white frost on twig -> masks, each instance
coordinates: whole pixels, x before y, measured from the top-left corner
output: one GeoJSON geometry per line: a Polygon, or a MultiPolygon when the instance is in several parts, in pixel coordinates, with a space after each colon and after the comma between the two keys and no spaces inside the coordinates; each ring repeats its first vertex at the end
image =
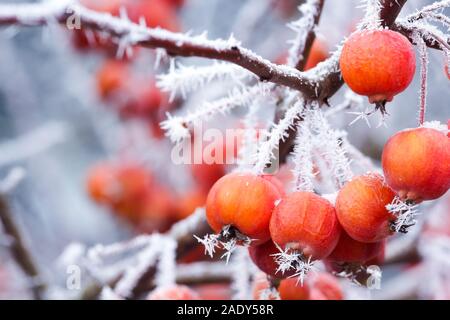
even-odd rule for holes
{"type": "Polygon", "coordinates": [[[305,258],[303,254],[295,250],[290,249],[288,245],[284,250],[276,244],[279,251],[278,253],[272,255],[274,258],[276,263],[278,264],[277,273],[280,272],[283,274],[288,271],[292,271],[296,272],[289,278],[298,277],[298,282],[300,282],[302,286],[307,275],[314,267],[314,263],[311,259],[311,257],[305,258]]]}
{"type": "Polygon", "coordinates": [[[314,187],[313,181],[315,177],[312,154],[313,150],[313,137],[309,125],[310,125],[309,121],[308,110],[303,115],[303,121],[299,122],[297,126],[297,135],[294,144],[294,148],[292,156],[292,160],[294,164],[294,167],[292,171],[294,176],[294,186],[297,191],[313,191],[314,187]]]}
{"type": "Polygon", "coordinates": [[[325,112],[325,116],[328,117],[340,113],[344,110],[352,110],[356,109],[361,108],[364,106],[364,101],[363,97],[355,93],[351,90],[347,89],[344,96],[344,101],[326,111],[325,112]]]}
{"type": "Polygon", "coordinates": [[[401,200],[397,195],[390,204],[386,205],[386,209],[396,217],[393,227],[396,232],[405,231],[411,226],[415,225],[417,221],[416,222],[416,217],[419,213],[418,209],[418,205],[414,204],[410,204],[406,202],[401,200]]]}
{"type": "Polygon", "coordinates": [[[168,234],[171,238],[178,239],[184,237],[193,233],[197,226],[201,224],[206,221],[205,208],[197,208],[190,216],[174,224],[169,231],[168,234]]]}
{"type": "Polygon", "coordinates": [[[258,99],[267,95],[272,85],[260,83],[251,87],[246,87],[242,89],[234,89],[227,97],[211,102],[206,102],[199,106],[195,111],[191,112],[184,116],[172,116],[168,113],[168,119],[162,122],[161,123],[161,128],[165,130],[168,137],[174,142],[179,142],[182,140],[190,137],[190,133],[189,128],[197,122],[209,120],[212,117],[218,114],[226,114],[234,108],[240,106],[247,107],[253,103],[258,99]]]}
{"type": "Polygon", "coordinates": [[[271,160],[275,159],[275,151],[278,150],[280,141],[284,141],[288,136],[288,130],[292,128],[295,122],[299,117],[304,107],[305,103],[303,99],[299,97],[297,102],[294,103],[286,112],[284,117],[278,123],[273,125],[272,128],[268,134],[267,141],[262,142],[258,152],[256,156],[255,166],[253,168],[253,172],[257,174],[262,174],[267,165],[270,164],[271,160]]]}
{"type": "Polygon", "coordinates": [[[316,147],[320,152],[331,174],[335,181],[338,188],[342,187],[346,182],[350,180],[353,176],[350,166],[350,161],[347,156],[345,146],[342,142],[342,137],[345,137],[346,133],[345,132],[332,129],[329,123],[321,110],[315,110],[315,115],[311,119],[312,132],[315,133],[315,143],[316,147]]]}
{"type": "Polygon", "coordinates": [[[180,95],[184,100],[189,93],[197,90],[205,86],[212,81],[218,80],[231,79],[233,83],[243,85],[245,79],[252,78],[256,78],[256,76],[243,68],[236,65],[224,62],[214,62],[213,64],[206,66],[185,66],[180,63],[176,63],[172,60],[168,73],[157,76],[157,85],[162,91],[170,93],[170,100],[173,101],[176,95],[180,95]]]}
{"type": "Polygon", "coordinates": [[[176,256],[177,242],[173,239],[169,237],[163,237],[160,249],[161,250],[157,266],[155,280],[155,284],[158,286],[165,286],[173,284],[176,282],[176,256]]]}
{"type": "Polygon", "coordinates": [[[303,4],[298,7],[298,9],[302,15],[299,19],[288,24],[289,28],[296,32],[296,37],[288,42],[291,46],[289,50],[288,61],[288,65],[295,66],[299,60],[304,58],[300,55],[303,53],[305,47],[308,34],[314,29],[315,25],[315,17],[317,14],[318,4],[320,0],[308,0],[303,4]]]}
{"type": "Polygon", "coordinates": [[[361,6],[365,11],[365,15],[360,24],[358,28],[359,30],[363,25],[365,29],[368,29],[373,30],[381,28],[380,11],[381,13],[381,1],[377,0],[362,0],[361,6]]]}
{"type": "Polygon", "coordinates": [[[236,251],[233,257],[231,265],[232,271],[232,280],[231,287],[233,291],[233,300],[246,300],[250,298],[251,294],[250,280],[251,278],[250,266],[251,262],[249,258],[248,252],[246,248],[242,247],[238,247],[235,251],[236,251]]]}
{"type": "Polygon", "coordinates": [[[136,287],[136,285],[143,275],[151,266],[156,264],[161,248],[161,246],[165,243],[161,241],[161,236],[157,234],[152,235],[152,240],[150,244],[142,251],[136,256],[135,262],[126,269],[123,275],[117,284],[115,288],[115,293],[120,296],[124,297],[128,297],[132,294],[132,290],[136,287]]]}

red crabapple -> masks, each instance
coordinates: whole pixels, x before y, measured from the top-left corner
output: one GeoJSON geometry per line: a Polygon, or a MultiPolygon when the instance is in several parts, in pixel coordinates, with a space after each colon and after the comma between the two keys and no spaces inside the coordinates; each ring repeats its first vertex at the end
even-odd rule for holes
{"type": "Polygon", "coordinates": [[[203,284],[192,287],[198,294],[201,300],[231,300],[232,291],[229,284],[223,283],[213,283],[211,284],[203,284]]]}
{"type": "Polygon", "coordinates": [[[144,168],[138,165],[130,163],[122,164],[101,163],[92,168],[88,174],[87,187],[90,196],[97,202],[108,206],[131,222],[138,222],[142,204],[152,186],[152,178],[150,173],[144,168]]]}
{"type": "Polygon", "coordinates": [[[336,201],[336,206],[337,216],[340,223],[349,236],[355,240],[362,242],[377,242],[387,237],[392,234],[391,225],[395,220],[395,216],[386,209],[386,206],[393,201],[395,194],[385,182],[381,175],[374,173],[370,173],[364,175],[358,176],[347,182],[339,192],[336,201]]]}
{"type": "Polygon", "coordinates": [[[357,241],[351,238],[347,233],[343,231],[341,235],[337,245],[331,254],[327,258],[327,260],[338,262],[355,263],[363,263],[367,261],[377,257],[382,249],[385,241],[376,242],[372,243],[365,243],[357,241]]]}
{"type": "Polygon", "coordinates": [[[277,206],[274,211],[270,223],[270,233],[274,242],[283,248],[297,250],[301,252],[305,257],[310,257],[315,260],[327,257],[335,247],[338,241],[341,230],[339,223],[337,219],[335,209],[329,201],[311,192],[294,192],[284,197],[277,206]]]}
{"type": "Polygon", "coordinates": [[[325,272],[319,272],[315,273],[311,273],[308,277],[308,283],[311,289],[310,300],[343,300],[344,296],[341,285],[340,284],[336,277],[329,274],[325,272]]]}
{"type": "Polygon", "coordinates": [[[274,278],[285,278],[291,276],[295,274],[295,272],[289,270],[283,273],[281,272],[277,272],[278,267],[279,267],[275,260],[274,254],[279,253],[279,250],[271,240],[270,240],[265,243],[257,246],[252,246],[248,248],[250,257],[257,267],[262,271],[268,275],[274,278]]]}
{"type": "Polygon", "coordinates": [[[397,133],[389,139],[384,147],[382,158],[382,165],[387,184],[399,194],[400,198],[416,202],[417,203],[426,200],[432,200],[441,197],[450,188],[450,140],[447,135],[435,129],[430,128],[420,127],[421,128],[409,129],[397,133]]]}
{"type": "Polygon", "coordinates": [[[415,54],[412,46],[408,39],[400,33],[389,30],[366,30],[353,33],[347,40],[344,45],[340,59],[340,66],[344,80],[349,87],[358,94],[368,96],[370,103],[384,103],[387,101],[392,101],[393,97],[406,89],[411,82],[415,72],[415,54]]]}
{"type": "Polygon", "coordinates": [[[188,191],[179,197],[177,201],[177,218],[180,220],[185,218],[189,216],[193,213],[196,208],[203,207],[206,202],[206,195],[202,190],[198,189],[188,191]]]}
{"type": "Polygon", "coordinates": [[[111,97],[111,95],[119,90],[124,88],[126,84],[130,77],[129,68],[127,64],[122,61],[119,61],[114,59],[110,59],[105,62],[97,72],[96,76],[97,82],[97,87],[99,94],[102,98],[106,98],[111,97]]]}
{"type": "Polygon", "coordinates": [[[281,280],[279,285],[278,290],[281,300],[308,300],[310,293],[310,288],[308,282],[303,283],[303,285],[298,282],[298,279],[293,277],[294,278],[289,278],[281,280]]]}
{"type": "Polygon", "coordinates": [[[172,285],[170,286],[161,287],[157,288],[148,295],[147,300],[199,300],[200,298],[198,294],[193,290],[186,286],[182,285],[172,285]]]}
{"type": "Polygon", "coordinates": [[[281,195],[278,189],[269,181],[259,176],[247,173],[233,173],[225,176],[218,180],[211,189],[207,197],[206,212],[208,223],[215,232],[219,233],[223,231],[224,227],[230,226],[236,233],[254,240],[251,244],[258,245],[270,240],[269,226],[270,218],[277,201],[280,199],[281,195]]]}
{"type": "Polygon", "coordinates": [[[147,0],[143,1],[139,0],[125,0],[125,7],[127,11],[127,14],[131,21],[139,24],[142,17],[143,18],[147,27],[153,28],[160,27],[175,32],[180,30],[179,23],[174,9],[167,1],[161,0],[147,0]]]}
{"type": "Polygon", "coordinates": [[[316,65],[325,60],[329,57],[329,53],[328,49],[325,44],[321,40],[317,39],[316,39],[313,44],[312,46],[306,63],[304,69],[306,71],[315,67],[316,65]]]}

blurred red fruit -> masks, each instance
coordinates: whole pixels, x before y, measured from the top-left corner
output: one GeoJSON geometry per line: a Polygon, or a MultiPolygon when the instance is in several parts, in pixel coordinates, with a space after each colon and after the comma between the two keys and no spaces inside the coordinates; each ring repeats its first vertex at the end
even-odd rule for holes
{"type": "Polygon", "coordinates": [[[305,72],[306,71],[313,68],[318,64],[321,62],[325,61],[329,56],[329,52],[327,47],[321,40],[317,39],[316,39],[313,44],[311,48],[311,50],[304,68],[305,72]]]}
{"type": "Polygon", "coordinates": [[[447,135],[435,129],[420,127],[422,128],[409,129],[399,132],[390,138],[384,147],[382,158],[382,166],[388,185],[397,192],[401,198],[413,201],[417,203],[426,200],[431,200],[439,198],[446,193],[450,186],[450,140],[447,135]]]}
{"type": "Polygon", "coordinates": [[[88,191],[93,200],[97,202],[108,206],[132,222],[136,222],[139,217],[142,203],[143,203],[152,184],[152,179],[150,173],[144,168],[138,165],[132,164],[119,164],[101,163],[92,168],[88,174],[87,185],[88,191]]]}
{"type": "Polygon", "coordinates": [[[125,8],[126,7],[128,16],[130,20],[136,23],[140,23],[141,19],[144,19],[147,27],[153,28],[160,27],[175,32],[180,30],[179,22],[173,7],[166,0],[126,0],[125,8]]]}
{"type": "Polygon", "coordinates": [[[349,87],[358,94],[368,96],[371,103],[388,101],[392,101],[393,97],[406,89],[412,81],[415,71],[415,55],[413,47],[407,38],[400,33],[385,29],[381,30],[366,30],[353,33],[347,40],[344,45],[340,59],[340,66],[344,80],[349,87]]]}
{"type": "Polygon", "coordinates": [[[340,284],[336,277],[324,272],[320,272],[314,273],[313,271],[308,277],[308,283],[311,289],[310,300],[343,300],[344,296],[341,285],[340,284]]]}
{"type": "Polygon", "coordinates": [[[202,190],[198,189],[194,189],[194,190],[186,192],[185,194],[181,195],[177,201],[177,218],[181,220],[189,216],[193,213],[196,208],[203,207],[206,202],[206,195],[202,190]]]}
{"type": "Polygon", "coordinates": [[[301,284],[296,277],[292,277],[294,278],[289,278],[281,280],[278,289],[281,300],[308,300],[310,297],[310,289],[309,285],[307,281],[301,284]]]}
{"type": "Polygon", "coordinates": [[[170,285],[172,286],[161,287],[157,288],[148,295],[147,300],[199,300],[200,298],[198,294],[193,290],[186,286],[182,285],[170,285]]]}
{"type": "Polygon", "coordinates": [[[152,188],[148,190],[146,195],[140,204],[138,213],[139,217],[138,226],[141,231],[147,232],[160,231],[158,232],[166,231],[177,218],[177,209],[175,201],[170,191],[161,186],[155,184],[152,188]]]}
{"type": "Polygon", "coordinates": [[[130,78],[129,68],[126,63],[114,59],[110,59],[105,62],[97,72],[96,76],[97,80],[97,88],[99,93],[102,98],[106,98],[111,97],[112,94],[125,87],[127,82],[130,78]]]}
{"type": "Polygon", "coordinates": [[[120,108],[120,115],[124,118],[139,118],[148,120],[157,117],[159,109],[165,100],[163,93],[157,87],[155,82],[148,79],[131,78],[123,89],[122,96],[122,102],[120,108]]]}
{"type": "Polygon", "coordinates": [[[231,300],[232,293],[231,290],[230,285],[226,284],[201,284],[203,285],[198,285],[192,288],[198,293],[198,294],[201,300],[231,300]]]}
{"type": "Polygon", "coordinates": [[[206,212],[208,222],[214,231],[218,233],[226,226],[231,226],[244,235],[254,240],[252,245],[262,244],[270,239],[269,227],[269,223],[276,201],[280,199],[281,195],[277,188],[269,181],[259,176],[247,173],[233,173],[225,176],[218,180],[211,189],[207,197],[206,212]]]}
{"type": "Polygon", "coordinates": [[[327,257],[335,247],[339,239],[341,229],[336,216],[336,212],[332,204],[325,199],[311,192],[294,192],[284,197],[274,210],[270,223],[270,233],[273,241],[283,248],[288,248],[301,251],[306,257],[314,259],[321,259],[327,257]]]}

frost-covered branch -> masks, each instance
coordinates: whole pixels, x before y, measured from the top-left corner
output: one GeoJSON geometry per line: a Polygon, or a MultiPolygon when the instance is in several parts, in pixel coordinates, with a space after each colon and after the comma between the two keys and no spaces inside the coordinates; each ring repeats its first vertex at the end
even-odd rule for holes
{"type": "Polygon", "coordinates": [[[78,24],[85,29],[98,30],[115,38],[126,41],[126,45],[130,46],[137,45],[150,48],[163,48],[170,56],[195,57],[201,57],[231,62],[240,66],[257,75],[260,80],[286,86],[302,92],[308,98],[320,98],[321,91],[334,92],[325,86],[334,85],[312,70],[308,72],[303,73],[294,68],[288,66],[275,64],[259,56],[253,52],[241,46],[240,42],[232,37],[226,39],[208,40],[206,33],[196,36],[172,32],[159,28],[151,29],[143,25],[135,24],[123,17],[114,17],[109,14],[101,13],[88,9],[72,1],[65,1],[61,4],[53,0],[53,1],[36,4],[8,4],[0,5],[0,25],[20,24],[26,26],[33,25],[46,25],[51,22],[57,21],[71,29],[76,29],[78,24]]]}
{"type": "Polygon", "coordinates": [[[8,246],[11,254],[17,264],[25,274],[30,285],[34,298],[39,300],[45,298],[45,291],[46,287],[38,268],[35,263],[31,253],[26,244],[21,232],[18,227],[11,211],[10,206],[6,197],[4,194],[0,194],[0,226],[5,234],[11,241],[8,246]]]}
{"type": "Polygon", "coordinates": [[[161,123],[161,127],[166,131],[166,135],[174,142],[178,142],[182,140],[190,137],[190,131],[193,125],[202,121],[208,120],[212,117],[218,114],[225,114],[229,112],[234,108],[241,106],[249,106],[257,99],[267,95],[267,93],[273,86],[268,84],[260,83],[250,87],[245,87],[241,89],[234,89],[228,96],[212,102],[206,102],[204,103],[193,111],[184,116],[171,116],[169,113],[167,119],[161,123]]]}
{"type": "Polygon", "coordinates": [[[314,176],[314,168],[312,155],[313,147],[313,140],[309,125],[308,113],[297,126],[297,136],[294,144],[293,159],[294,167],[293,171],[294,177],[294,186],[297,191],[308,191],[312,192],[314,188],[313,182],[314,176]]]}
{"type": "Polygon", "coordinates": [[[181,95],[182,98],[186,98],[187,94],[197,90],[205,86],[212,81],[217,80],[229,79],[236,83],[243,83],[243,80],[255,77],[253,74],[238,66],[228,63],[221,63],[215,62],[211,65],[199,67],[200,66],[187,66],[172,61],[168,74],[159,75],[157,83],[159,87],[162,91],[170,93],[170,99],[173,100],[176,95],[181,95]]]}
{"type": "Polygon", "coordinates": [[[303,109],[306,101],[299,97],[297,102],[294,103],[292,107],[289,108],[285,114],[284,118],[280,120],[278,124],[274,124],[268,135],[267,140],[262,143],[260,147],[256,156],[256,160],[253,169],[255,173],[259,174],[263,173],[266,166],[270,164],[272,160],[276,158],[275,156],[275,152],[279,147],[279,142],[285,140],[289,135],[288,130],[294,126],[296,120],[298,120],[303,109]]]}
{"type": "Polygon", "coordinates": [[[325,0],[308,0],[298,8],[302,15],[299,19],[293,22],[288,25],[292,30],[296,32],[296,37],[291,42],[291,47],[289,51],[288,62],[289,65],[294,66],[299,70],[303,70],[307,60],[311,48],[315,38],[315,29],[320,19],[325,0]]]}

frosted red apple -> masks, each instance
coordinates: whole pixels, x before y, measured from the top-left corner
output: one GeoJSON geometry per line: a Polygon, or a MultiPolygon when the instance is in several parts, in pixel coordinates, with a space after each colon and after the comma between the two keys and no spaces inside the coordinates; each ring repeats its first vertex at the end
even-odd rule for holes
{"type": "Polygon", "coordinates": [[[270,223],[270,233],[274,242],[283,248],[288,248],[301,251],[305,256],[314,259],[322,259],[329,255],[335,247],[338,241],[341,230],[339,223],[337,219],[335,209],[331,203],[325,199],[311,192],[294,192],[284,197],[274,210],[270,223]]]}
{"type": "Polygon", "coordinates": [[[382,166],[388,185],[397,192],[401,198],[413,201],[417,203],[426,200],[432,200],[441,197],[450,188],[450,139],[446,134],[435,129],[422,127],[421,128],[409,129],[399,132],[390,138],[384,147],[382,158],[382,166]]]}
{"type": "Polygon", "coordinates": [[[272,212],[277,202],[281,197],[280,192],[276,186],[265,178],[253,174],[245,173],[233,173],[225,176],[218,180],[211,189],[207,197],[206,212],[208,223],[215,232],[220,233],[225,226],[231,226],[243,235],[253,239],[252,245],[262,244],[270,239],[269,224],[272,212]]]}
{"type": "Polygon", "coordinates": [[[377,242],[387,237],[392,234],[391,227],[391,223],[395,221],[395,216],[386,209],[386,205],[392,202],[395,194],[385,182],[381,175],[374,173],[370,173],[365,175],[357,176],[347,183],[344,186],[339,192],[336,201],[336,208],[337,216],[341,225],[348,235],[355,240],[362,242],[377,242]]]}
{"type": "Polygon", "coordinates": [[[408,39],[400,33],[389,30],[364,30],[352,34],[347,40],[344,45],[340,59],[340,66],[344,80],[349,87],[355,92],[361,95],[368,96],[370,102],[375,103],[379,102],[392,101],[393,97],[406,89],[412,81],[415,71],[416,66],[415,61],[415,54],[412,46],[408,39]]]}

